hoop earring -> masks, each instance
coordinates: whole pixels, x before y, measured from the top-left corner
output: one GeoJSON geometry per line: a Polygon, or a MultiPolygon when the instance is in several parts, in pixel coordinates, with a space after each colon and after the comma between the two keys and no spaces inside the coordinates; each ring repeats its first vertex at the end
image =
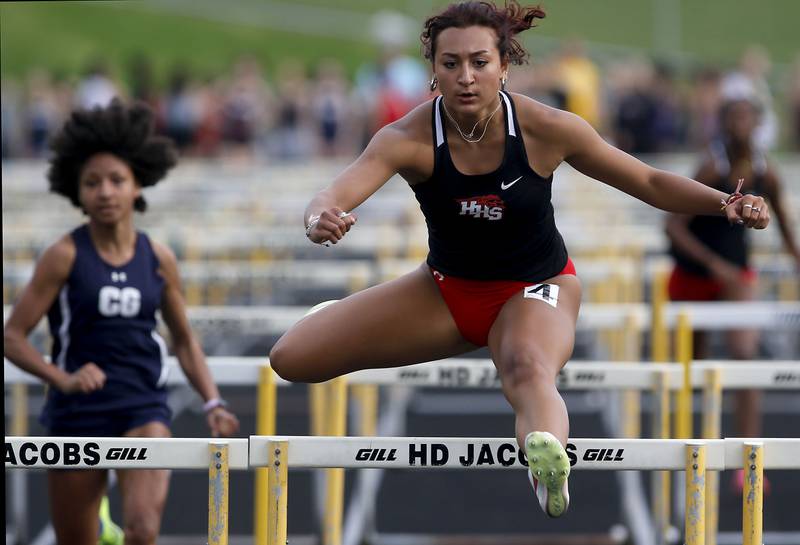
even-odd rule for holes
{"type": "Polygon", "coordinates": [[[434,75],[431,80],[429,85],[430,89],[430,92],[434,92],[438,86],[438,79],[434,75]]]}
{"type": "Polygon", "coordinates": [[[501,90],[505,90],[507,80],[506,77],[502,77],[501,80],[501,90]]]}

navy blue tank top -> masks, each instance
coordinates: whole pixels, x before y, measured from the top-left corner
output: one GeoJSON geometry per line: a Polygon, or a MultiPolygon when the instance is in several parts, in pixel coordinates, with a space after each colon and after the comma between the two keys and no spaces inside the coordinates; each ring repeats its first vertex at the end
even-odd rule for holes
{"type": "MultiPolygon", "coordinates": [[[[747,229],[741,225],[731,225],[724,216],[703,216],[693,216],[688,225],[688,229],[701,243],[726,260],[742,268],[748,268],[749,242],[747,236],[747,229]]],[[[731,168],[726,149],[722,141],[714,141],[711,146],[711,153],[719,178],[710,186],[726,193],[732,193],[735,189],[735,183],[729,179],[731,168]]],[[[743,193],[763,195],[764,179],[767,168],[766,157],[760,152],[754,152],[752,159],[753,185],[743,193]]],[[[683,254],[672,245],[671,252],[678,266],[685,271],[698,276],[710,277],[711,273],[706,266],[683,254]]]]}
{"type": "Polygon", "coordinates": [[[164,280],[158,273],[159,263],[147,236],[137,231],[134,257],[119,268],[106,263],[99,255],[90,237],[88,226],[84,225],[71,232],[76,249],[75,261],[68,278],[48,312],[49,327],[53,338],[52,363],[69,372],[73,372],[88,362],[93,362],[106,373],[106,382],[103,388],[92,393],[67,395],[50,387],[42,419],[45,426],[60,418],[88,413],[119,411],[165,403],[167,394],[165,387],[167,374],[165,342],[156,331],[156,310],[160,309],[164,280]]]}
{"type": "Polygon", "coordinates": [[[442,273],[474,280],[512,280],[536,282],[555,276],[566,267],[568,256],[564,242],[556,227],[551,199],[552,176],[543,179],[530,166],[513,102],[509,94],[500,92],[501,100],[504,110],[505,139],[504,156],[499,168],[487,174],[467,175],[457,171],[449,151],[441,96],[434,99],[432,119],[435,157],[433,174],[429,180],[412,186],[427,223],[429,243],[428,265],[442,273]]]}

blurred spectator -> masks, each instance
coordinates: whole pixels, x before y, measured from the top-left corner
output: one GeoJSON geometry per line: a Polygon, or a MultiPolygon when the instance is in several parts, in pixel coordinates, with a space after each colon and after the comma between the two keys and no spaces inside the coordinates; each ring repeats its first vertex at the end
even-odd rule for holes
{"type": "Polygon", "coordinates": [[[788,94],[790,116],[790,130],[794,147],[796,150],[800,151],[800,55],[798,55],[794,63],[789,85],[788,94]]]}
{"type": "Polygon", "coordinates": [[[399,119],[428,97],[428,74],[425,67],[418,59],[407,56],[399,49],[393,46],[385,46],[376,65],[362,67],[359,77],[362,93],[372,93],[371,102],[373,106],[368,138],[382,127],[399,119]]]}
{"type": "Polygon", "coordinates": [[[558,69],[552,60],[545,59],[530,66],[512,67],[507,86],[510,91],[518,92],[550,106],[560,109],[567,109],[567,96],[558,73],[558,69]]]}
{"type": "Polygon", "coordinates": [[[41,70],[36,70],[28,77],[25,117],[26,134],[25,141],[28,152],[35,157],[42,157],[47,154],[50,137],[52,133],[62,123],[62,117],[49,74],[41,70]]]}
{"type": "Polygon", "coordinates": [[[244,57],[237,62],[234,68],[234,73],[226,94],[223,109],[222,125],[223,139],[230,149],[235,153],[242,156],[251,157],[254,151],[254,145],[265,123],[266,115],[265,108],[269,101],[269,96],[259,63],[254,58],[244,57]]]}
{"type": "Polygon", "coordinates": [[[557,68],[562,87],[566,96],[566,109],[571,112],[577,114],[596,128],[601,128],[600,83],[600,77],[598,68],[585,54],[582,43],[576,40],[570,40],[563,45],[557,60],[557,68]]]}
{"type": "Polygon", "coordinates": [[[690,138],[690,146],[695,149],[707,147],[716,136],[718,129],[718,114],[721,103],[720,83],[721,75],[715,68],[705,67],[695,73],[690,94],[690,126],[689,130],[690,138]]]}
{"type": "Polygon", "coordinates": [[[96,60],[89,67],[84,78],[78,84],[75,97],[75,105],[79,108],[90,109],[96,106],[104,107],[109,105],[111,101],[114,97],[119,95],[118,89],[108,75],[105,65],[102,61],[96,60]]]}
{"type": "Polygon", "coordinates": [[[359,99],[359,108],[366,113],[362,138],[362,146],[382,127],[399,119],[416,106],[428,98],[429,67],[416,56],[410,56],[405,51],[409,44],[418,39],[417,24],[405,15],[390,11],[382,11],[375,15],[371,24],[373,39],[377,42],[380,53],[375,63],[363,64],[356,73],[356,94],[359,99]]]}
{"type": "Polygon", "coordinates": [[[197,93],[197,100],[199,116],[194,138],[195,145],[194,152],[200,156],[209,157],[217,156],[220,152],[222,147],[222,136],[224,100],[224,81],[209,81],[204,85],[200,86],[197,93]]]}
{"type": "Polygon", "coordinates": [[[652,88],[656,106],[654,132],[656,143],[657,151],[661,152],[674,151],[680,147],[681,143],[685,141],[685,137],[688,113],[683,95],[677,84],[673,68],[664,62],[656,62],[654,68],[652,88]]]}
{"type": "Polygon", "coordinates": [[[616,113],[613,118],[613,129],[616,146],[626,152],[634,154],[652,153],[658,150],[657,122],[658,118],[658,105],[656,97],[653,91],[653,75],[652,68],[647,62],[631,63],[628,67],[628,81],[627,88],[620,89],[616,113]]]}
{"type": "Polygon", "coordinates": [[[129,78],[131,86],[131,98],[141,101],[149,105],[155,113],[159,111],[159,95],[156,88],[154,80],[152,65],[148,57],[141,53],[137,53],[129,60],[129,78]]]}
{"type": "Polygon", "coordinates": [[[21,155],[21,151],[22,145],[20,141],[20,135],[22,135],[20,114],[22,111],[22,102],[21,91],[16,81],[10,78],[2,78],[2,99],[0,102],[1,109],[0,116],[0,125],[2,129],[2,158],[4,159],[21,155]]]}
{"type": "Polygon", "coordinates": [[[312,149],[313,138],[310,133],[308,125],[308,111],[310,100],[310,92],[304,66],[297,60],[286,60],[278,68],[276,85],[277,91],[277,96],[275,100],[275,121],[271,138],[270,147],[275,155],[280,159],[295,159],[308,156],[312,149]]]}
{"type": "Polygon", "coordinates": [[[165,134],[172,138],[179,150],[183,152],[193,144],[199,115],[195,104],[195,100],[190,91],[188,75],[183,66],[176,66],[169,77],[169,88],[163,103],[162,123],[165,134]]]}
{"type": "Polygon", "coordinates": [[[327,157],[339,155],[345,148],[343,129],[347,123],[348,99],[347,93],[348,84],[344,78],[342,66],[337,60],[326,60],[320,63],[317,71],[316,86],[314,90],[312,102],[314,118],[320,144],[319,149],[321,154],[327,157]]]}
{"type": "Polygon", "coordinates": [[[674,79],[673,73],[670,67],[661,63],[654,64],[645,60],[640,61],[628,61],[617,65],[610,71],[612,84],[608,91],[615,100],[613,106],[612,127],[616,145],[627,152],[635,154],[671,151],[677,149],[683,140],[685,112],[684,105],[674,79]]]}
{"type": "Polygon", "coordinates": [[[729,100],[739,99],[750,100],[756,100],[761,110],[761,121],[753,136],[755,142],[761,149],[770,149],[774,147],[777,141],[778,133],[778,126],[777,117],[774,110],[772,95],[767,80],[771,67],[770,59],[766,50],[762,47],[756,45],[748,48],[742,55],[738,70],[727,75],[723,78],[721,91],[724,99],[729,100]]]}

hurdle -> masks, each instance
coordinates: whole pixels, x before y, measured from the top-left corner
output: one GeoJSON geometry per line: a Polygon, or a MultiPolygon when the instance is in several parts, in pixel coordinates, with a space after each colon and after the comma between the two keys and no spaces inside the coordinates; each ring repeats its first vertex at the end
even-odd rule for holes
{"type": "MultiPolygon", "coordinates": [[[[285,387],[292,384],[278,376],[270,369],[268,358],[246,357],[212,357],[207,359],[211,374],[217,384],[229,386],[256,386],[257,392],[256,433],[266,435],[276,433],[276,419],[277,387],[285,387]]],[[[15,407],[13,433],[23,437],[27,431],[27,402],[18,398],[24,395],[17,391],[27,386],[41,384],[41,380],[4,360],[4,384],[14,386],[15,407]]],[[[254,478],[254,534],[259,537],[258,543],[263,543],[266,537],[265,517],[261,515],[266,512],[266,489],[268,476],[265,470],[256,470],[254,478]]],[[[166,384],[170,386],[187,385],[188,381],[180,369],[177,358],[169,357],[166,363],[169,369],[166,384]]],[[[13,518],[25,532],[25,524],[20,506],[13,511],[13,518]]],[[[20,480],[16,480],[15,485],[24,491],[24,485],[20,480]]]]}
{"type": "MultiPolygon", "coordinates": [[[[474,388],[499,389],[499,376],[491,360],[453,358],[403,367],[358,371],[338,380],[333,397],[337,402],[328,407],[318,402],[315,411],[332,419],[336,414],[337,429],[333,432],[318,415],[315,433],[345,435],[344,420],[346,401],[345,381],[355,388],[373,388],[378,385],[399,385],[417,387],[474,388]]],[[[561,390],[610,390],[627,389],[651,392],[654,400],[653,425],[654,438],[669,438],[669,393],[682,387],[683,369],[676,365],[641,362],[573,361],[568,363],[558,376],[557,385],[561,390]]],[[[722,389],[756,388],[774,390],[800,389],[800,365],[795,361],[770,361],[743,363],[727,360],[710,360],[692,364],[690,378],[692,388],[703,388],[703,439],[719,438],[722,404],[722,389]]],[[[265,358],[239,357],[209,357],[208,362],[212,375],[219,385],[258,386],[257,434],[274,435],[276,418],[275,407],[278,388],[291,384],[271,371],[265,358]]],[[[336,485],[328,489],[323,527],[326,534],[336,535],[340,526],[343,506],[343,482],[339,472],[331,471],[336,485]]],[[[256,543],[263,544],[266,539],[266,520],[268,475],[265,469],[256,470],[255,506],[256,543]]],[[[669,487],[656,482],[653,491],[652,503],[656,520],[664,528],[669,522],[669,487]]],[[[716,524],[716,474],[709,473],[708,480],[706,525],[709,535],[706,542],[711,545],[716,524]]],[[[40,384],[38,379],[5,361],[5,384],[40,384]]],[[[175,357],[167,361],[170,368],[167,384],[172,385],[187,384],[175,357]]],[[[361,434],[374,428],[375,412],[362,411],[361,434]]],[[[376,410],[377,399],[373,397],[370,406],[376,410]]],[[[20,414],[15,412],[15,420],[20,420],[20,414]]]]}
{"type": "MultiPolygon", "coordinates": [[[[688,380],[689,394],[677,408],[676,418],[685,421],[692,419],[693,409],[690,397],[694,389],[702,389],[702,439],[716,439],[720,437],[723,389],[800,390],[800,364],[796,361],[770,361],[743,363],[733,360],[709,360],[701,362],[692,362],[690,367],[670,363],[660,364],[643,362],[571,361],[558,373],[557,382],[558,390],[624,390],[649,391],[653,396],[652,432],[654,438],[670,439],[670,392],[685,392],[688,380]]],[[[355,388],[398,385],[416,387],[499,389],[500,385],[499,375],[491,359],[450,359],[403,367],[357,371],[337,380],[345,380],[355,388]]],[[[657,531],[657,539],[662,541],[670,521],[670,493],[669,474],[656,472],[652,475],[651,508],[657,531]]],[[[324,511],[323,542],[338,543],[343,509],[343,491],[333,493],[328,489],[324,511]]],[[[708,476],[706,498],[706,542],[710,545],[716,544],[718,500],[718,476],[713,470],[708,476]]],[[[328,405],[327,414],[344,418],[347,400],[339,394],[339,402],[328,405]]],[[[361,423],[360,429],[369,429],[375,418],[362,408],[360,417],[369,423],[361,423]]],[[[327,430],[328,435],[346,435],[340,427],[337,431],[327,430]]],[[[370,410],[376,410],[377,401],[373,401],[370,410]]]]}
{"type": "Polygon", "coordinates": [[[229,470],[249,470],[248,458],[249,444],[248,439],[231,439],[131,438],[43,437],[26,437],[13,436],[5,438],[5,469],[179,469],[208,471],[208,545],[228,545],[229,470]]]}
{"type": "MultiPolygon", "coordinates": [[[[800,439],[719,439],[715,440],[643,439],[575,439],[567,443],[566,448],[573,470],[645,470],[686,471],[685,545],[705,545],[705,479],[707,470],[744,469],[746,473],[742,520],[744,545],[761,545],[763,512],[763,469],[800,469],[800,439]]],[[[282,545],[286,542],[287,524],[288,469],[295,468],[469,469],[527,469],[525,454],[518,447],[514,439],[449,438],[427,438],[251,436],[249,462],[252,467],[266,467],[270,470],[268,545],[282,545]]]]}

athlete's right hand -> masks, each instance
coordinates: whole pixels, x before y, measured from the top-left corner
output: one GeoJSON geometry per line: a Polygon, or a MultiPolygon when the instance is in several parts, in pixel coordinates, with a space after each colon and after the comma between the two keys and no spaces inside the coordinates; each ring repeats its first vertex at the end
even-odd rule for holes
{"type": "Polygon", "coordinates": [[[101,389],[104,385],[106,381],[106,375],[94,362],[88,362],[74,372],[68,375],[66,379],[58,387],[64,394],[89,393],[101,389]]]}
{"type": "Polygon", "coordinates": [[[357,221],[356,215],[352,213],[347,213],[337,207],[332,207],[321,212],[318,218],[312,215],[309,225],[313,225],[308,232],[308,237],[313,243],[323,244],[327,242],[334,244],[341,240],[350,229],[357,221]]]}

